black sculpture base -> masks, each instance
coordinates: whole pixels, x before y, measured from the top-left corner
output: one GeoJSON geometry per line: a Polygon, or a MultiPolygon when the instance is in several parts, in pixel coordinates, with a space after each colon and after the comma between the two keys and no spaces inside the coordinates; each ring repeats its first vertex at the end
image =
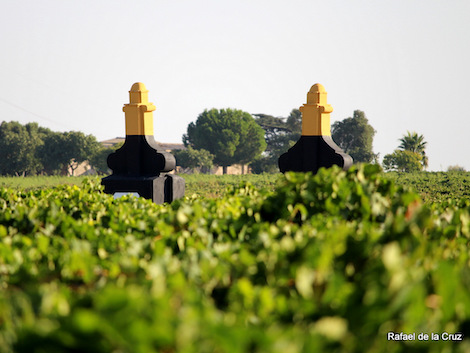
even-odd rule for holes
{"type": "Polygon", "coordinates": [[[346,170],[352,165],[353,161],[352,157],[347,154],[338,146],[334,142],[330,136],[301,136],[298,142],[285,153],[281,155],[278,161],[280,170],[283,173],[287,171],[304,172],[310,172],[317,173],[318,169],[322,167],[330,167],[336,164],[346,170]]]}
{"type": "Polygon", "coordinates": [[[174,169],[176,165],[174,156],[166,152],[158,152],[158,146],[153,135],[126,135],[125,143],[122,147],[109,155],[107,161],[109,168],[113,171],[113,175],[138,176],[153,176],[158,175],[162,172],[168,172],[174,169]]]}
{"type": "Polygon", "coordinates": [[[160,176],[140,177],[131,177],[115,175],[108,176],[102,179],[102,185],[104,185],[104,193],[113,194],[117,192],[136,192],[142,197],[149,199],[158,204],[161,204],[165,202],[169,203],[184,196],[185,188],[185,182],[183,178],[179,176],[171,174],[164,174],[160,176]]]}

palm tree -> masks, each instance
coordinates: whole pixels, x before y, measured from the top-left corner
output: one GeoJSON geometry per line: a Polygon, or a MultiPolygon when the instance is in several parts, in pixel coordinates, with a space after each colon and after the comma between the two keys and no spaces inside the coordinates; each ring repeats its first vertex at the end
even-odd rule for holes
{"type": "Polygon", "coordinates": [[[400,139],[399,140],[401,143],[398,148],[403,150],[407,150],[421,155],[421,160],[424,167],[428,167],[428,158],[426,155],[425,150],[427,142],[423,140],[425,139],[423,135],[419,135],[415,132],[409,132],[408,130],[407,135],[400,139]]]}

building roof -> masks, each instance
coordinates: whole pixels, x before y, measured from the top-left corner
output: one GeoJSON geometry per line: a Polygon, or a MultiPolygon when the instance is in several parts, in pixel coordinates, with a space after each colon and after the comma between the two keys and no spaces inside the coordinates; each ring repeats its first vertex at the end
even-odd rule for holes
{"type": "Polygon", "coordinates": [[[117,137],[115,138],[99,142],[106,148],[111,147],[118,143],[126,141],[125,140],[125,138],[121,137],[117,137]]]}
{"type": "MultiPolygon", "coordinates": [[[[176,150],[186,149],[186,147],[181,143],[172,143],[160,142],[156,141],[156,142],[160,149],[164,150],[164,151],[168,152],[176,150]]],[[[125,137],[117,137],[115,138],[99,142],[106,148],[111,147],[118,143],[124,142],[125,141],[125,137]]]]}

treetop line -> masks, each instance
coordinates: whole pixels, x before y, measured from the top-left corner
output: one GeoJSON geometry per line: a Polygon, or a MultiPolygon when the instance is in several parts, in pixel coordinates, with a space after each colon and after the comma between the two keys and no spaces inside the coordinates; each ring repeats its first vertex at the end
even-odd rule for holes
{"type": "MultiPolygon", "coordinates": [[[[186,132],[183,136],[184,150],[175,151],[176,165],[209,173],[214,164],[222,167],[227,173],[227,167],[234,164],[249,165],[253,173],[278,172],[278,158],[307,136],[302,131],[310,131],[328,136],[330,131],[329,115],[333,109],[326,102],[326,92],[323,86],[317,84],[317,93],[311,92],[307,93],[307,103],[299,109],[293,109],[287,118],[275,117],[265,114],[252,114],[236,109],[216,109],[206,110],[199,115],[196,121],[189,124],[186,132]],[[319,114],[309,107],[309,100],[319,99],[317,104],[324,104],[322,110],[315,123],[302,120],[302,114],[319,114]]],[[[86,135],[81,132],[54,132],[35,123],[21,124],[17,122],[9,122],[3,121],[0,125],[0,175],[49,175],[74,173],[79,164],[87,161],[97,174],[108,174],[109,170],[106,161],[107,156],[122,146],[104,148],[93,135],[86,135]]],[[[331,138],[334,144],[346,155],[350,156],[355,163],[378,163],[378,155],[372,151],[373,138],[376,132],[370,124],[363,111],[355,110],[353,116],[334,123],[331,127],[331,138]]],[[[393,153],[385,155],[382,164],[385,170],[408,171],[422,170],[428,166],[428,159],[425,152],[426,143],[423,136],[415,132],[408,132],[405,136],[399,140],[400,144],[393,153]]],[[[141,106],[143,117],[141,123],[126,124],[126,132],[153,135],[153,123],[149,124],[149,117],[156,108],[152,103],[141,106]]],[[[138,99],[148,99],[148,90],[142,89],[123,107],[124,111],[132,110],[138,99]]]]}

